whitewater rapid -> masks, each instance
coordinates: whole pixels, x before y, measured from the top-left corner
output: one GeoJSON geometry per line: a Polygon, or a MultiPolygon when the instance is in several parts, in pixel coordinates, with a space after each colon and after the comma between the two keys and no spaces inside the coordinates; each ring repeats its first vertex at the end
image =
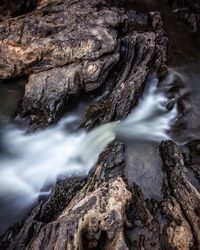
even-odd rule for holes
{"type": "Polygon", "coordinates": [[[13,208],[19,210],[30,206],[37,201],[41,195],[49,195],[51,192],[51,188],[56,182],[59,177],[86,175],[96,163],[100,154],[106,147],[110,143],[115,139],[124,141],[129,140],[133,141],[138,140],[158,141],[170,139],[169,132],[172,125],[177,115],[177,111],[176,104],[170,111],[166,108],[169,101],[163,88],[158,88],[158,81],[155,77],[150,80],[150,86],[145,90],[139,103],[126,119],[122,121],[113,122],[97,127],[89,132],[82,130],[72,134],[66,127],[77,118],[72,116],[63,118],[59,123],[44,130],[28,134],[23,129],[17,128],[13,125],[4,128],[3,135],[4,146],[10,151],[0,160],[0,199],[5,203],[12,204],[13,208]]]}

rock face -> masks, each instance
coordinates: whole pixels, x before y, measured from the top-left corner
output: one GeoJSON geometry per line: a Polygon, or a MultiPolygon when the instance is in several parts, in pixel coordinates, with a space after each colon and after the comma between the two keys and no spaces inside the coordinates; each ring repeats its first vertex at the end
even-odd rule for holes
{"type": "MultiPolygon", "coordinates": [[[[173,240],[173,242],[177,247],[179,249],[184,249],[182,248],[188,249],[192,246],[191,241],[193,238],[193,246],[199,246],[200,239],[199,228],[199,213],[198,213],[200,206],[200,194],[197,190],[189,181],[184,173],[186,170],[184,166],[184,160],[180,150],[177,145],[169,141],[167,141],[162,143],[160,148],[164,166],[165,167],[168,181],[168,184],[170,188],[171,194],[175,199],[175,206],[174,206],[172,201],[173,207],[176,207],[176,203],[177,201],[180,207],[181,208],[177,208],[182,211],[182,215],[184,219],[181,223],[176,229],[178,233],[173,240]],[[183,238],[185,241],[183,244],[183,238]],[[193,235],[192,238],[191,231],[193,235]]],[[[173,211],[172,208],[169,207],[169,210],[173,211]]],[[[175,213],[176,208],[173,208],[175,213]]]]}
{"type": "Polygon", "coordinates": [[[96,60],[105,54],[111,53],[116,49],[117,43],[117,33],[115,29],[119,24],[124,22],[127,16],[120,12],[120,10],[115,8],[111,9],[104,7],[100,5],[108,5],[103,1],[81,1],[79,2],[71,0],[66,2],[57,0],[58,1],[40,1],[35,11],[25,16],[20,16],[16,19],[6,20],[1,23],[1,34],[0,38],[1,42],[0,78],[7,78],[16,77],[25,74],[30,74],[48,70],[57,67],[63,66],[77,61],[88,60],[96,60]]]}
{"type": "MultiPolygon", "coordinates": [[[[166,69],[167,62],[168,40],[167,35],[163,28],[161,16],[158,12],[142,14],[119,7],[114,1],[92,0],[79,1],[75,0],[42,0],[37,2],[37,7],[30,13],[10,19],[6,17],[0,24],[1,30],[0,77],[5,79],[24,75],[28,75],[25,93],[18,110],[17,118],[28,120],[32,128],[38,128],[45,127],[58,120],[64,111],[80,100],[84,93],[97,93],[103,88],[103,95],[88,107],[82,127],[89,129],[104,123],[125,118],[138,102],[148,75],[153,69],[159,77],[166,69]]],[[[88,177],[70,178],[58,182],[50,198],[46,201],[42,201],[31,212],[25,221],[11,229],[2,236],[0,242],[0,249],[60,249],[198,249],[200,238],[199,210],[200,206],[200,195],[198,189],[192,184],[187,175],[186,168],[194,169],[198,176],[198,143],[189,144],[191,152],[185,158],[178,146],[171,141],[161,142],[160,151],[163,162],[163,198],[159,201],[145,199],[139,185],[128,186],[124,174],[126,165],[125,158],[125,148],[123,144],[114,141],[100,156],[98,162],[90,173],[88,177]]],[[[121,7],[124,1],[118,1],[121,7]]]]}
{"type": "Polygon", "coordinates": [[[32,10],[36,7],[37,1],[38,0],[1,0],[0,13],[0,17],[7,16],[15,16],[19,15],[24,14],[32,10]]]}
{"type": "Polygon", "coordinates": [[[126,205],[130,202],[131,197],[131,193],[127,190],[126,185],[121,177],[117,179],[108,183],[103,183],[93,191],[92,190],[87,192],[87,196],[84,195],[84,190],[78,194],[78,196],[73,199],[68,206],[57,219],[56,221],[48,224],[42,228],[38,236],[26,249],[49,249],[47,248],[56,249],[94,249],[101,246],[107,249],[128,249],[124,239],[124,225],[126,221],[125,214],[126,205]]]}
{"type": "Polygon", "coordinates": [[[176,14],[178,19],[186,23],[192,32],[200,32],[200,4],[198,0],[194,0],[180,1],[173,0],[171,1],[170,1],[173,7],[176,8],[176,14]]]}
{"type": "MultiPolygon", "coordinates": [[[[154,13],[151,18],[143,14],[138,14],[133,11],[127,11],[114,7],[109,7],[108,3],[101,1],[82,1],[78,2],[68,1],[69,2],[58,1],[53,3],[42,1],[38,5],[35,11],[25,16],[10,20],[6,20],[0,24],[2,29],[1,38],[1,46],[0,77],[4,78],[17,77],[21,75],[29,75],[28,85],[26,85],[25,94],[18,112],[18,117],[27,119],[33,127],[45,127],[56,120],[69,105],[77,100],[81,93],[95,91],[109,81],[110,89],[118,82],[116,89],[110,97],[111,99],[115,98],[115,102],[123,98],[122,96],[114,97],[118,91],[117,88],[123,88],[122,83],[126,80],[126,92],[128,93],[130,88],[137,86],[137,90],[134,95],[139,95],[139,89],[147,76],[149,71],[148,65],[155,55],[157,61],[153,62],[158,68],[165,64],[166,58],[167,39],[162,29],[161,21],[158,14],[154,13]],[[150,30],[142,33],[135,31],[130,31],[135,27],[145,27],[150,30]],[[110,74],[113,72],[117,72],[117,68],[122,75],[110,74]],[[152,27],[148,27],[148,18],[152,23],[152,27]],[[121,33],[125,35],[121,39],[121,33]],[[132,54],[132,49],[136,51],[132,54]],[[147,57],[143,60],[142,56],[147,57]],[[150,31],[153,28],[155,32],[150,31]],[[127,59],[128,63],[124,64],[127,59]]],[[[135,102],[137,96],[128,97],[129,102],[135,102]]],[[[127,111],[123,116],[127,116],[127,111]]]]}

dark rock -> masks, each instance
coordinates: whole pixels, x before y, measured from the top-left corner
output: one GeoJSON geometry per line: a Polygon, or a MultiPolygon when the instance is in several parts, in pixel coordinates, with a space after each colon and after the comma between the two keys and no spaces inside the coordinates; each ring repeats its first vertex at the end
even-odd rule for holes
{"type": "Polygon", "coordinates": [[[111,55],[105,56],[93,61],[85,61],[81,63],[73,63],[67,66],[59,67],[46,71],[31,75],[25,89],[25,94],[18,111],[19,113],[18,117],[29,121],[31,127],[45,127],[52,123],[55,123],[65,110],[69,110],[72,104],[76,102],[83,92],[90,92],[100,87],[104,82],[110,69],[119,61],[119,54],[116,52],[111,55]]]}
{"type": "Polygon", "coordinates": [[[171,0],[170,2],[174,9],[175,8],[176,8],[175,12],[178,19],[186,23],[191,31],[194,32],[200,32],[200,2],[197,0],[171,0]]]}
{"type": "Polygon", "coordinates": [[[35,207],[27,218],[22,227],[22,225],[17,225],[12,229],[8,230],[0,239],[0,249],[25,249],[27,245],[34,235],[38,234],[38,233],[43,225],[43,223],[37,220],[37,217],[40,212],[41,206],[41,202],[39,205],[35,207]],[[14,241],[12,240],[15,239],[14,241]]]}
{"type": "Polygon", "coordinates": [[[197,178],[200,180],[200,140],[193,140],[188,143],[189,151],[190,149],[190,153],[191,154],[187,155],[187,159],[185,160],[186,162],[186,166],[192,169],[194,172],[197,178]]]}
{"type": "Polygon", "coordinates": [[[46,225],[34,239],[25,249],[46,249],[51,248],[66,249],[66,247],[70,249],[82,249],[83,247],[86,249],[93,249],[99,246],[99,244],[103,244],[106,249],[128,249],[123,238],[123,233],[125,220],[125,207],[129,203],[131,196],[130,192],[126,188],[126,186],[122,178],[118,177],[118,178],[108,183],[103,183],[93,191],[88,191],[84,189],[71,201],[69,205],[62,213],[57,220],[46,225]],[[105,241],[102,243],[102,236],[105,241]]]}
{"type": "Polygon", "coordinates": [[[1,20],[1,15],[4,16],[15,16],[24,14],[32,10],[36,7],[37,1],[38,0],[1,0],[0,3],[0,18],[1,20]]]}
{"type": "Polygon", "coordinates": [[[173,141],[166,141],[161,143],[160,148],[161,155],[163,162],[163,169],[164,173],[163,188],[164,199],[161,201],[145,200],[140,188],[134,184],[132,190],[132,203],[128,210],[128,218],[132,223],[132,227],[126,231],[127,239],[129,243],[129,249],[136,249],[195,249],[199,249],[199,233],[200,225],[199,220],[200,198],[200,194],[190,181],[185,174],[186,170],[184,163],[183,156],[179,147],[173,141]]]}
{"type": "MultiPolygon", "coordinates": [[[[119,117],[126,117],[131,108],[135,105],[143,87],[143,83],[148,75],[150,63],[158,70],[164,70],[167,59],[166,54],[168,46],[168,40],[162,26],[161,18],[159,12],[151,13],[151,21],[146,14],[139,14],[134,11],[128,11],[114,7],[109,7],[109,4],[99,0],[98,1],[64,2],[56,0],[52,3],[43,1],[39,2],[36,10],[28,15],[4,21],[0,25],[3,29],[0,36],[1,42],[0,78],[8,78],[26,74],[30,75],[25,91],[24,97],[19,108],[17,117],[27,120],[32,128],[45,127],[54,122],[68,109],[76,102],[81,93],[97,90],[102,86],[116,87],[109,97],[103,97],[99,103],[97,108],[92,110],[98,116],[94,119],[101,119],[101,112],[106,113],[105,117],[100,123],[119,119],[119,117]],[[140,27],[146,27],[143,33],[135,31],[140,27]],[[119,103],[116,110],[115,103],[119,103]],[[123,103],[126,98],[128,103],[123,103]],[[152,21],[152,26],[148,24],[152,21]]],[[[89,124],[92,112],[88,111],[87,119],[89,124]]]]}
{"type": "Polygon", "coordinates": [[[74,177],[72,178],[66,178],[63,182],[63,180],[58,181],[52,194],[50,198],[42,205],[40,214],[37,219],[40,221],[47,223],[55,219],[63,210],[75,195],[79,190],[81,190],[84,185],[86,181],[86,178],[82,177],[74,177]]]}
{"type": "Polygon", "coordinates": [[[184,233],[185,237],[181,237],[181,241],[176,243],[181,245],[183,238],[188,241],[190,247],[192,238],[191,233],[192,231],[194,241],[192,245],[199,246],[200,240],[200,221],[199,217],[195,211],[200,209],[200,194],[194,186],[189,181],[184,173],[185,172],[184,159],[180,149],[176,144],[171,141],[167,141],[161,143],[160,150],[163,161],[164,170],[166,171],[167,177],[168,187],[167,191],[166,196],[167,197],[171,196],[175,198],[174,206],[172,201],[171,201],[174,208],[177,207],[177,212],[180,216],[180,208],[182,212],[182,215],[187,222],[187,223],[181,221],[181,226],[185,225],[185,229],[181,232],[184,233]],[[187,235],[190,238],[185,238],[187,235]],[[190,231],[188,226],[188,225],[190,226],[190,231]],[[178,203],[176,206],[176,202],[178,203]]]}
{"type": "Polygon", "coordinates": [[[103,0],[83,1],[78,2],[73,0],[67,1],[55,0],[57,1],[44,1],[39,2],[35,11],[27,15],[11,19],[7,19],[0,23],[0,27],[1,31],[0,36],[1,46],[0,59],[0,77],[5,79],[22,75],[35,73],[66,65],[70,63],[88,60],[97,60],[103,55],[114,52],[117,46],[117,33],[116,29],[118,25],[128,18],[125,12],[116,8],[100,7],[102,8],[95,7],[101,3],[106,3],[103,0]]]}
{"type": "Polygon", "coordinates": [[[158,222],[156,217],[157,209],[157,205],[155,201],[151,200],[145,200],[141,191],[139,187],[135,184],[134,183],[132,190],[132,205],[129,209],[128,213],[129,215],[128,217],[131,222],[132,220],[132,229],[127,230],[127,236],[129,241],[130,247],[130,249],[160,249],[161,245],[160,238],[160,226],[158,222]],[[154,208],[152,211],[152,207],[156,207],[155,211],[154,208]]]}

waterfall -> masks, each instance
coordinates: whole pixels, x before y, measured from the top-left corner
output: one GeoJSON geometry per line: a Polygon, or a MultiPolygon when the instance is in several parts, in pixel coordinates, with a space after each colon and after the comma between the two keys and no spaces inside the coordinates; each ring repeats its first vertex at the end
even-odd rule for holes
{"type": "Polygon", "coordinates": [[[115,139],[126,141],[127,140],[140,140],[159,141],[169,139],[169,133],[171,125],[177,114],[176,105],[169,111],[166,107],[169,100],[166,97],[163,91],[157,87],[158,82],[155,77],[150,80],[150,86],[145,90],[139,103],[126,119],[122,121],[112,122],[95,128],[88,133],[84,130],[74,133],[67,130],[66,125],[71,123],[74,118],[72,117],[63,118],[59,123],[44,130],[29,134],[24,130],[11,125],[4,129],[3,134],[3,138],[4,146],[10,151],[3,156],[0,162],[0,200],[6,204],[11,204],[12,208],[20,211],[36,202],[40,195],[49,194],[51,190],[49,189],[45,191],[44,187],[50,187],[55,184],[57,179],[61,176],[70,176],[87,175],[90,170],[97,162],[99,154],[115,139]]]}

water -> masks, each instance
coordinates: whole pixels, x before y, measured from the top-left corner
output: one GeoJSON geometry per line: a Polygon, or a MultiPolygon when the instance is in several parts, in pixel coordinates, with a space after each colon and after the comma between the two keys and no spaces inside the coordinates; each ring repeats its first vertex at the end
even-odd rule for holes
{"type": "Polygon", "coordinates": [[[71,124],[75,122],[77,118],[74,116],[68,116],[62,119],[57,125],[49,127],[45,130],[36,132],[28,135],[25,130],[21,128],[17,128],[14,124],[4,127],[2,133],[2,143],[7,152],[2,155],[0,163],[0,192],[1,208],[0,217],[2,232],[9,224],[7,220],[8,208],[14,209],[16,213],[11,213],[12,217],[11,221],[20,216],[37,201],[40,196],[49,195],[51,192],[51,187],[55,184],[57,179],[67,176],[87,175],[98,159],[99,155],[106,147],[110,143],[116,139],[124,141],[150,141],[159,142],[164,139],[170,139],[169,133],[171,124],[174,123],[177,113],[176,104],[170,111],[166,109],[167,104],[169,101],[165,95],[170,86],[165,85],[165,92],[162,87],[158,87],[158,81],[153,75],[149,82],[150,83],[137,107],[133,111],[124,121],[114,122],[103,125],[90,131],[89,133],[84,130],[74,133],[70,130],[71,124]]]}
{"type": "MultiPolygon", "coordinates": [[[[175,12],[171,11],[168,0],[158,1],[160,0],[134,0],[131,5],[130,1],[127,1],[127,9],[134,9],[140,12],[148,13],[152,11],[159,11],[162,17],[164,28],[168,35],[170,44],[169,49],[169,65],[170,65],[168,77],[164,80],[164,84],[171,83],[172,88],[168,96],[175,97],[177,104],[178,115],[176,125],[171,128],[171,135],[175,141],[181,145],[192,139],[196,139],[200,138],[200,122],[199,118],[200,92],[199,84],[200,74],[200,34],[191,33],[184,23],[177,20],[175,12]]],[[[131,186],[133,182],[139,185],[146,199],[147,198],[162,199],[162,183],[163,179],[162,164],[159,154],[159,143],[144,142],[136,144],[130,143],[126,145],[126,162],[125,175],[130,186],[131,186]]]]}
{"type": "MultiPolygon", "coordinates": [[[[199,83],[200,75],[200,55],[199,51],[200,36],[187,32],[182,25],[177,22],[175,17],[165,2],[153,0],[134,0],[132,8],[146,12],[157,10],[161,11],[165,27],[169,37],[170,43],[171,67],[167,76],[158,87],[158,81],[154,75],[149,76],[148,86],[139,105],[129,116],[125,121],[104,125],[88,133],[84,130],[74,133],[72,128],[80,123],[80,118],[71,114],[61,120],[57,125],[33,134],[26,134],[25,130],[18,128],[14,125],[8,125],[8,119],[5,115],[13,112],[20,98],[18,85],[12,83],[8,86],[0,84],[1,123],[0,140],[1,145],[0,158],[0,233],[22,217],[37,201],[40,196],[48,196],[51,192],[51,188],[55,183],[57,178],[63,178],[64,176],[87,175],[97,160],[99,155],[110,142],[116,139],[125,142],[127,162],[125,172],[129,184],[136,182],[142,188],[145,198],[161,199],[162,178],[161,161],[158,151],[158,145],[161,140],[171,138],[181,145],[189,140],[199,138],[200,134],[199,107],[200,101],[199,97],[200,93],[199,83]],[[166,110],[166,105],[173,106],[171,111],[166,110]],[[174,99],[175,106],[169,105],[168,101],[173,104],[174,99]]],[[[79,113],[83,113],[81,104],[79,113]]]]}

